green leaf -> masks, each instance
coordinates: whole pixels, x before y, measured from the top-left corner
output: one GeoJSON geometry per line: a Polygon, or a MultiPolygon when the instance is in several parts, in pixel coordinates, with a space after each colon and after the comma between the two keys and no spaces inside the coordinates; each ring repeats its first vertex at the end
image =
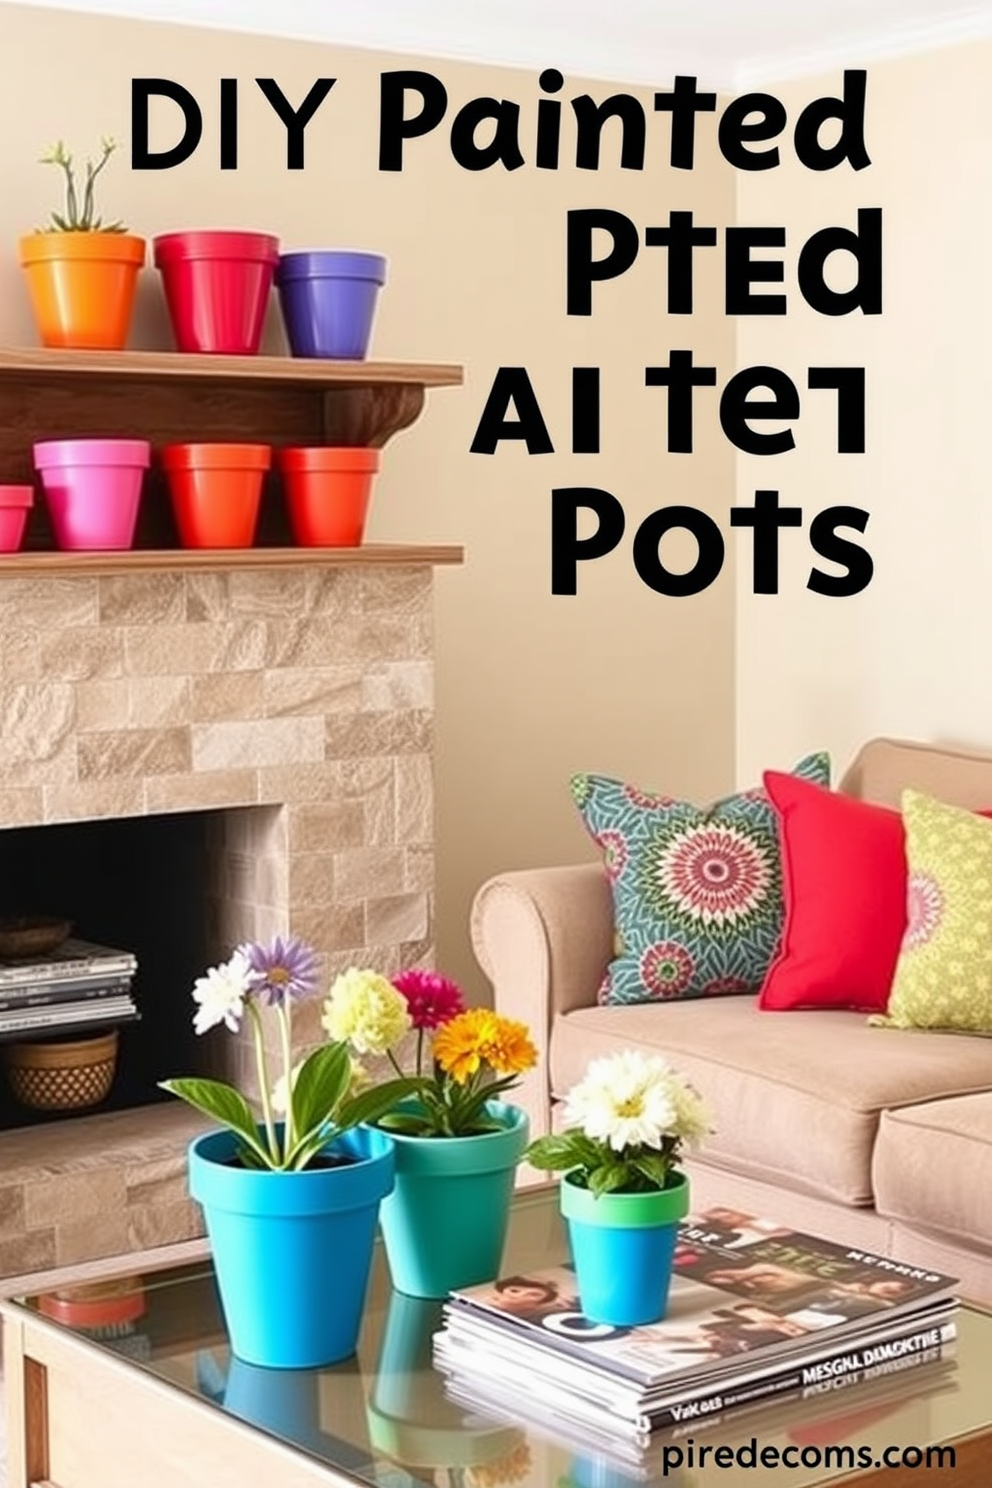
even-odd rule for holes
{"type": "Polygon", "coordinates": [[[196,1109],[206,1114],[237,1134],[251,1150],[261,1157],[266,1168],[272,1164],[259,1139],[256,1119],[244,1098],[236,1089],[222,1082],[209,1079],[189,1077],[158,1082],[161,1088],[182,1099],[196,1109]]]}
{"type": "Polygon", "coordinates": [[[564,1135],[550,1135],[536,1139],[529,1147],[525,1155],[527,1161],[537,1169],[549,1171],[563,1171],[584,1165],[577,1139],[578,1134],[566,1134],[564,1135]]]}
{"type": "Polygon", "coordinates": [[[658,1152],[651,1152],[641,1154],[631,1160],[631,1164],[651,1185],[660,1189],[664,1188],[670,1171],[670,1164],[664,1155],[658,1152]]]}
{"type": "Polygon", "coordinates": [[[341,1131],[363,1123],[375,1124],[403,1100],[417,1094],[422,1082],[414,1076],[397,1078],[374,1087],[361,1093],[345,1103],[338,1114],[338,1126],[341,1131]]]}
{"type": "Polygon", "coordinates": [[[623,1162],[614,1162],[602,1165],[590,1172],[588,1184],[590,1191],[597,1195],[622,1190],[632,1183],[632,1173],[630,1164],[623,1162]]]}
{"type": "Polygon", "coordinates": [[[328,1043],[318,1047],[306,1059],[300,1069],[291,1093],[293,1128],[298,1140],[332,1120],[348,1088],[351,1078],[351,1062],[347,1045],[343,1043],[328,1043]]]}

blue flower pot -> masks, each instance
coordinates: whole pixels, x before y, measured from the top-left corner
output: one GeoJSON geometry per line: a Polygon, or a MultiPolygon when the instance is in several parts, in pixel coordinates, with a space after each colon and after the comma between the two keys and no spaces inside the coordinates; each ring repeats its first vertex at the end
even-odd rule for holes
{"type": "Polygon", "coordinates": [[[684,1173],[676,1173],[664,1189],[638,1194],[608,1193],[596,1196],[566,1174],[560,1184],[560,1208],[566,1218],[582,1313],[592,1321],[617,1326],[635,1326],[660,1321],[665,1315],[679,1223],[689,1211],[689,1185],[684,1173]]]}
{"type": "Polygon", "coordinates": [[[382,255],[350,251],[326,250],[282,254],[275,276],[287,336],[293,356],[362,360],[367,355],[379,289],[385,283],[387,262],[382,255]]]}
{"type": "Polygon", "coordinates": [[[355,1352],[362,1315],[380,1204],[393,1185],[392,1140],[382,1132],[363,1128],[336,1137],[327,1150],[353,1159],[344,1165],[289,1174],[246,1169],[229,1162],[237,1147],[233,1134],[224,1130],[199,1137],[189,1145],[189,1192],[202,1205],[232,1352],[246,1362],[270,1368],[314,1368],[338,1362],[355,1352]]]}
{"type": "Polygon", "coordinates": [[[527,1115],[515,1106],[493,1101],[486,1110],[504,1125],[500,1131],[465,1137],[422,1137],[390,1132],[395,1148],[395,1187],[382,1206],[381,1223],[394,1290],[416,1297],[440,1298],[453,1289],[492,1280],[498,1275],[505,1241],[516,1168],[528,1143],[527,1115]]]}

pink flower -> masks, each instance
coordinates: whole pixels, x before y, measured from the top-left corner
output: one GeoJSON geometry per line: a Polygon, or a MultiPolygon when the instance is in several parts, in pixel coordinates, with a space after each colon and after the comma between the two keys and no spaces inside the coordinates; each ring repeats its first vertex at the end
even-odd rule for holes
{"type": "Polygon", "coordinates": [[[393,986],[406,998],[409,1014],[414,1028],[418,1030],[433,1030],[445,1023],[464,1010],[463,996],[458,986],[451,980],[437,973],[414,969],[402,973],[393,980],[393,986]]]}

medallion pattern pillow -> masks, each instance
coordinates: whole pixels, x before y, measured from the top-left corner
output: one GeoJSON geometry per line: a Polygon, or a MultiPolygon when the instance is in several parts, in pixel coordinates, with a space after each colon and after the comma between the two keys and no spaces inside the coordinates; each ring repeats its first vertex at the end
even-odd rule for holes
{"type": "MultiPolygon", "coordinates": [[[[599,993],[600,1003],[624,1004],[754,992],[760,988],[777,949],[783,918],[780,857],[776,813],[763,789],[751,789],[703,808],[599,775],[579,774],[571,778],[571,792],[589,833],[602,850],[612,890],[614,910],[614,955],[599,993]]],[[[793,772],[812,783],[830,785],[829,755],[818,752],[803,759],[793,772]]]]}
{"type": "Polygon", "coordinates": [[[914,1028],[992,1035],[992,822],[968,810],[941,802],[909,789],[902,796],[908,870],[907,921],[886,1014],[871,1017],[871,1024],[905,1029],[914,1028]]]}

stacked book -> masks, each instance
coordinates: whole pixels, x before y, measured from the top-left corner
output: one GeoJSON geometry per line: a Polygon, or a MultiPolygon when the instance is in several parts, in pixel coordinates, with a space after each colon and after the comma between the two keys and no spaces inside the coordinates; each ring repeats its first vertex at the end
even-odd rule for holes
{"type": "Polygon", "coordinates": [[[135,1020],[140,1016],[132,995],[132,983],[137,970],[137,958],[130,952],[71,937],[37,960],[0,961],[0,1041],[99,1025],[116,1024],[135,1020]]]}
{"type": "Polygon", "coordinates": [[[446,1377],[446,1390],[460,1404],[504,1418],[548,1427],[580,1449],[615,1451],[626,1440],[632,1459],[659,1427],[700,1426],[726,1412],[777,1398],[802,1396],[920,1368],[947,1364],[955,1332],[955,1279],[824,1240],[729,1209],[714,1209],[690,1218],[681,1226],[668,1309],[663,1322],[634,1328],[591,1323],[580,1311],[574,1272],[568,1267],[545,1268],[451,1293],[434,1344],[434,1364],[446,1377]]]}

